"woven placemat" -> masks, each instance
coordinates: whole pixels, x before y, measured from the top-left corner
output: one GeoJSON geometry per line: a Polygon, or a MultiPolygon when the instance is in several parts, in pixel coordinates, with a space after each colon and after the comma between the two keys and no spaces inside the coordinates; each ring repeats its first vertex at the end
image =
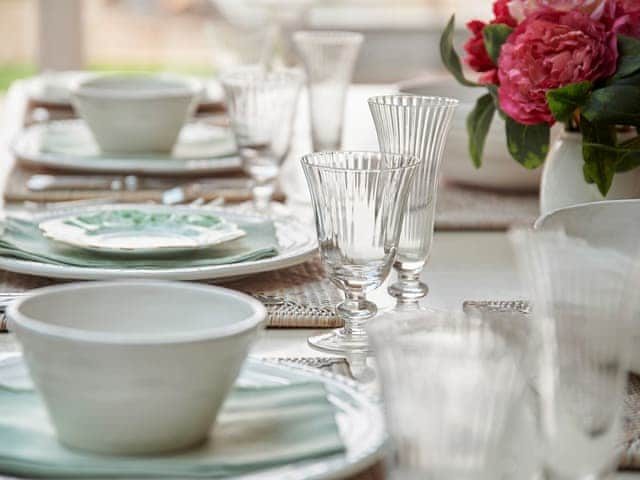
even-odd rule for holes
{"type": "MultiPolygon", "coordinates": [[[[198,199],[207,202],[221,198],[230,203],[244,202],[251,199],[251,192],[249,188],[236,188],[231,185],[225,186],[224,181],[228,178],[231,182],[245,179],[242,174],[228,174],[224,177],[214,176],[210,178],[205,177],[176,179],[175,177],[152,177],[137,175],[138,180],[142,186],[145,181],[151,180],[152,184],[161,187],[149,189],[142,187],[134,191],[122,190],[114,191],[110,189],[89,189],[85,190],[71,189],[65,189],[41,191],[32,191],[27,188],[26,183],[33,174],[52,174],[52,172],[41,169],[36,170],[24,167],[17,163],[10,172],[4,190],[4,200],[8,203],[30,202],[43,203],[48,203],[95,199],[111,199],[115,201],[132,203],[141,202],[162,202],[164,193],[169,190],[179,185],[184,185],[183,192],[183,202],[189,202],[198,199]],[[210,182],[216,182],[215,186],[210,182]]],[[[273,200],[284,201],[284,196],[277,191],[273,200]]],[[[86,174],[87,179],[91,179],[92,174],[86,174]]],[[[75,177],[81,174],[73,173],[75,177]]],[[[111,178],[113,175],[104,175],[111,178]]]]}
{"type": "MultiPolygon", "coordinates": [[[[623,470],[640,470],[640,376],[634,373],[630,373],[628,378],[627,391],[624,401],[624,418],[623,437],[621,441],[621,453],[618,469],[623,470]]],[[[502,314],[506,313],[530,318],[531,309],[528,301],[520,300],[495,300],[479,301],[471,300],[463,302],[463,308],[466,312],[472,309],[478,309],[486,314],[498,313],[502,314]]]]}
{"type": "MultiPolygon", "coordinates": [[[[334,328],[342,326],[342,322],[335,314],[334,307],[342,298],[341,294],[325,277],[319,258],[290,268],[264,273],[229,283],[223,285],[250,294],[264,303],[268,312],[267,326],[271,328],[334,328]]],[[[56,280],[13,273],[0,270],[0,292],[8,293],[21,292],[48,285],[64,283],[56,280]]],[[[0,314],[0,332],[6,332],[6,325],[4,315],[0,314]]]]}
{"type": "Polygon", "coordinates": [[[343,299],[339,291],[326,279],[320,259],[317,257],[312,260],[303,264],[286,269],[260,274],[224,285],[252,295],[263,301],[267,307],[269,314],[268,326],[278,328],[334,328],[342,326],[342,322],[335,314],[334,306],[343,299]]]}
{"type": "Polygon", "coordinates": [[[437,201],[435,225],[437,230],[478,230],[501,231],[515,225],[522,225],[531,226],[539,215],[539,203],[537,194],[524,194],[492,191],[450,184],[442,184],[439,189],[437,201]]]}

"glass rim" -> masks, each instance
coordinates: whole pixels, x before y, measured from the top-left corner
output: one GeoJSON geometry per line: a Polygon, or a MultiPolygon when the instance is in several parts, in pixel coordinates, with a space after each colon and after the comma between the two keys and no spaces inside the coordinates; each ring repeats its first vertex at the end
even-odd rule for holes
{"type": "Polygon", "coordinates": [[[294,32],[292,36],[295,42],[298,39],[303,40],[311,40],[318,43],[336,44],[345,42],[350,43],[362,43],[364,40],[364,35],[361,33],[353,31],[337,30],[299,30],[294,32]]]}
{"type": "Polygon", "coordinates": [[[328,151],[314,152],[303,155],[300,161],[303,166],[322,170],[333,171],[356,172],[368,172],[372,173],[403,170],[417,167],[422,161],[420,158],[414,155],[389,152],[354,150],[348,150],[344,151],[328,151]],[[352,168],[328,165],[323,165],[312,162],[312,158],[345,155],[352,155],[369,156],[376,155],[381,158],[385,156],[406,159],[408,162],[402,165],[364,169],[362,168],[352,168]]]}
{"type": "Polygon", "coordinates": [[[445,107],[453,107],[459,105],[460,101],[457,99],[452,97],[421,95],[417,95],[406,93],[400,93],[398,94],[392,94],[373,96],[368,98],[367,101],[368,105],[384,106],[403,108],[419,108],[427,105],[445,107]],[[410,105],[401,105],[390,102],[387,100],[397,99],[401,98],[411,98],[420,100],[422,104],[410,105]]]}

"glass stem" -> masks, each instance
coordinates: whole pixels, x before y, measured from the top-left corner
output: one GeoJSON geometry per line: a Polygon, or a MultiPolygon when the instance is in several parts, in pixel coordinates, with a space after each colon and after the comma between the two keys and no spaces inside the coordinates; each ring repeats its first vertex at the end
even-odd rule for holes
{"type": "Polygon", "coordinates": [[[412,304],[417,305],[421,299],[425,297],[429,290],[427,285],[419,280],[423,268],[415,270],[401,270],[396,267],[398,277],[397,282],[390,286],[388,290],[389,294],[395,298],[398,304],[406,306],[412,304]]]}
{"type": "Polygon", "coordinates": [[[255,209],[258,213],[268,213],[270,209],[270,204],[275,188],[275,183],[272,179],[271,181],[257,182],[252,186],[252,196],[255,209]]]}
{"type": "Polygon", "coordinates": [[[345,293],[345,301],[338,305],[336,309],[338,316],[344,320],[343,334],[352,337],[366,337],[366,332],[364,326],[367,320],[373,317],[377,312],[377,307],[371,302],[367,300],[365,294],[360,290],[347,290],[345,293]]]}

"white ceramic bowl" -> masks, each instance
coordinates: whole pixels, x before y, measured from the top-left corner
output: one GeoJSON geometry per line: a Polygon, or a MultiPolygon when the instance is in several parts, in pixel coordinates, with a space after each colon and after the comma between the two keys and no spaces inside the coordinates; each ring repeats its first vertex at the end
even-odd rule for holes
{"type": "Polygon", "coordinates": [[[205,439],[248,354],[249,347],[266,318],[266,311],[261,303],[244,294],[223,288],[189,283],[135,280],[131,281],[74,283],[35,290],[31,295],[12,304],[7,312],[10,330],[14,331],[23,348],[25,359],[35,384],[46,405],[60,441],[70,447],[108,454],[149,454],[181,449],[198,443],[205,439]]]}
{"type": "MultiPolygon", "coordinates": [[[[562,229],[569,235],[587,240],[591,245],[615,249],[631,256],[639,255],[640,223],[640,200],[611,200],[581,204],[556,210],[539,218],[534,225],[537,230],[562,229]]],[[[631,357],[631,370],[640,374],[640,324],[634,326],[634,346],[631,357]]],[[[634,321],[640,321],[640,315],[636,315],[634,321]]]]}
{"type": "Polygon", "coordinates": [[[87,79],[79,82],[71,88],[73,106],[79,115],[86,121],[100,148],[105,152],[120,153],[135,153],[166,152],[172,149],[184,124],[194,113],[203,91],[203,85],[197,79],[185,76],[161,74],[157,75],[108,75],[87,79]]]}
{"type": "Polygon", "coordinates": [[[450,132],[445,149],[442,165],[442,175],[445,180],[465,185],[499,190],[520,191],[538,191],[542,169],[528,170],[518,164],[510,155],[507,148],[504,122],[496,112],[485,143],[482,168],[477,169],[473,166],[468,150],[468,134],[466,128],[466,118],[474,107],[477,98],[487,93],[487,89],[465,87],[456,83],[455,78],[444,80],[440,79],[427,81],[419,79],[405,82],[398,86],[401,92],[419,95],[453,97],[460,101],[453,118],[450,132]]]}

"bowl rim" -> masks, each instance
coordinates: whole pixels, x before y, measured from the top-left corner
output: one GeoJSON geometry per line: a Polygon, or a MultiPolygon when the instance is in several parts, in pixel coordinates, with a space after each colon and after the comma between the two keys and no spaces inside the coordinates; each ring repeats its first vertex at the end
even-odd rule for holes
{"type": "Polygon", "coordinates": [[[80,79],[69,87],[72,97],[90,99],[95,98],[115,100],[140,100],[189,97],[202,95],[204,91],[204,85],[202,81],[193,76],[168,73],[108,73],[92,76],[80,79]],[[101,81],[143,79],[153,81],[162,80],[176,83],[177,85],[166,88],[155,87],[131,89],[121,89],[98,85],[101,81]]]}
{"type": "Polygon", "coordinates": [[[535,221],[533,225],[533,230],[538,230],[543,229],[545,224],[550,218],[562,213],[566,212],[586,210],[593,207],[593,208],[610,207],[618,205],[627,205],[640,204],[640,199],[612,199],[606,200],[579,203],[557,208],[539,216],[535,221]]]}
{"type": "Polygon", "coordinates": [[[162,280],[141,280],[124,280],[73,282],[67,284],[49,286],[32,290],[29,294],[12,302],[8,307],[6,312],[9,329],[14,331],[21,329],[45,336],[87,343],[117,345],[162,345],[186,343],[223,339],[248,332],[261,326],[266,322],[267,310],[261,302],[244,293],[222,287],[196,283],[162,280]],[[21,310],[25,303],[41,296],[71,291],[79,292],[114,287],[125,289],[140,287],[158,287],[167,290],[179,289],[220,294],[229,296],[242,303],[248,304],[252,311],[251,315],[237,322],[196,331],[178,331],[161,334],[155,333],[136,333],[98,332],[80,328],[56,325],[27,316],[21,310]]]}

